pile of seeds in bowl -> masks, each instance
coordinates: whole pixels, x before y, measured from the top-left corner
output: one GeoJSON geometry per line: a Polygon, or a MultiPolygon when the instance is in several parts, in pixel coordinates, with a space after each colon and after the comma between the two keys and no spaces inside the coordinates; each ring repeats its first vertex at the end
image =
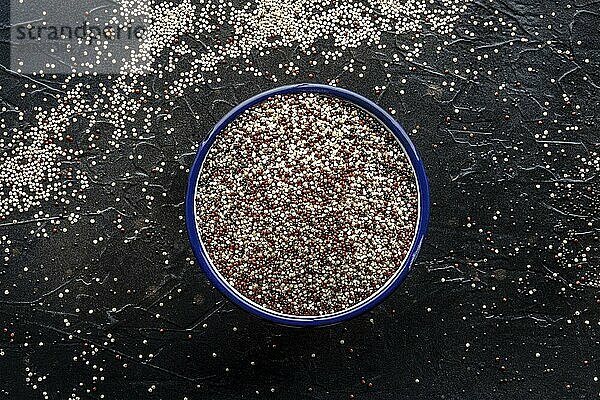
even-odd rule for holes
{"type": "Polygon", "coordinates": [[[418,212],[418,190],[412,165],[398,140],[381,122],[362,109],[342,99],[314,93],[274,95],[245,111],[225,127],[210,148],[200,172],[196,195],[196,213],[199,236],[214,267],[232,287],[249,300],[272,311],[293,316],[322,316],[348,309],[375,294],[399,271],[415,237],[418,212]]]}

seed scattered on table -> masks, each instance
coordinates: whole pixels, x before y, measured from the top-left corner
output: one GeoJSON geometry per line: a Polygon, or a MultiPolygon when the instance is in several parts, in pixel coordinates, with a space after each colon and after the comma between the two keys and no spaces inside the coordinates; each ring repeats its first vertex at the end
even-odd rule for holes
{"type": "Polygon", "coordinates": [[[349,308],[374,294],[398,271],[414,239],[418,210],[418,193],[413,169],[402,147],[391,132],[368,113],[346,101],[325,95],[304,93],[273,96],[243,112],[218,135],[205,160],[199,177],[196,200],[197,223],[200,237],[215,267],[230,285],[245,297],[266,308],[284,314],[310,316],[331,314],[349,308]]]}

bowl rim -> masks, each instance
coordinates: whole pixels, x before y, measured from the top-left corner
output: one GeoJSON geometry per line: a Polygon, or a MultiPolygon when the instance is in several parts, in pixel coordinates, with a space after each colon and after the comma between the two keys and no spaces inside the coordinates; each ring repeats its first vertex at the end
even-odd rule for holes
{"type": "Polygon", "coordinates": [[[185,201],[185,218],[189,239],[196,259],[212,284],[236,304],[247,311],[264,319],[284,325],[301,327],[330,325],[350,319],[368,311],[388,297],[405,279],[413,264],[422,245],[427,229],[429,218],[429,186],[424,165],[414,145],[400,124],[393,117],[374,102],[363,96],[349,90],[322,84],[302,83],[282,86],[262,92],[240,103],[225,115],[213,128],[200,145],[190,170],[185,201]],[[385,289],[350,308],[336,313],[322,316],[298,317],[282,315],[257,306],[233,289],[216,271],[209,258],[200,238],[196,220],[195,203],[197,184],[203,163],[218,134],[230,123],[247,109],[275,95],[291,94],[293,93],[317,93],[340,98],[360,107],[376,118],[390,130],[403,147],[413,168],[417,182],[419,197],[419,211],[417,229],[410,249],[402,265],[393,277],[384,285],[385,289]]]}

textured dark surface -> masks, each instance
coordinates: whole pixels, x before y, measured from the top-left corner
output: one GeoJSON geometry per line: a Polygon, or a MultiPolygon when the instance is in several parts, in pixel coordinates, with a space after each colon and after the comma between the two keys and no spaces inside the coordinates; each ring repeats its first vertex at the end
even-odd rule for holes
{"type": "MultiPolygon", "coordinates": [[[[10,236],[9,256],[0,269],[0,397],[14,399],[66,399],[72,396],[112,399],[350,398],[365,399],[547,399],[596,398],[600,394],[599,339],[600,331],[598,225],[600,180],[596,170],[600,137],[600,2],[474,1],[458,22],[454,37],[424,34],[422,56],[411,62],[391,57],[401,42],[411,43],[409,36],[383,36],[388,49],[362,47],[325,66],[308,66],[292,47],[252,61],[258,69],[273,70],[292,59],[301,69],[296,75],[280,73],[278,83],[223,68],[221,84],[203,84],[197,92],[177,98],[172,108],[160,97],[154,101],[174,115],[169,121],[157,120],[148,139],[123,139],[119,150],[102,161],[102,147],[110,136],[110,125],[97,125],[98,147],[90,148],[74,124],[72,148],[84,148],[84,155],[76,162],[91,177],[86,200],[67,205],[50,202],[0,222],[0,235],[10,236]],[[214,123],[238,102],[273,86],[304,81],[327,83],[331,80],[375,100],[385,108],[393,108],[425,160],[432,191],[432,215],[427,240],[409,278],[385,303],[366,315],[343,324],[321,329],[291,329],[263,322],[238,309],[210,286],[193,260],[182,217],[187,172],[198,144],[214,123]],[[364,78],[342,70],[354,58],[354,69],[367,64],[364,78]],[[55,233],[49,219],[57,217],[69,231],[55,233]],[[69,213],[82,217],[71,226],[69,213]],[[483,24],[492,20],[498,32],[483,24]]],[[[0,70],[0,92],[7,122],[26,124],[44,92],[25,88],[32,78],[0,70]],[[12,104],[30,112],[22,122],[10,113],[12,104]]],[[[105,78],[88,79],[92,85],[105,78]]]]}

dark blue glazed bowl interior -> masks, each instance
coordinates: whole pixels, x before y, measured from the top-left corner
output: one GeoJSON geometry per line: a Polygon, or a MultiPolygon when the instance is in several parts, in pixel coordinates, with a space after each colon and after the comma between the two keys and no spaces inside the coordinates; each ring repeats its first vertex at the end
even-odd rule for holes
{"type": "Polygon", "coordinates": [[[258,316],[277,323],[292,326],[319,326],[337,323],[352,318],[369,310],[392,293],[405,279],[419,251],[426,233],[429,216],[429,188],[424,165],[409,137],[399,123],[379,106],[367,98],[348,90],[325,85],[304,83],[276,88],[257,95],[239,104],[217,123],[206,139],[200,146],[190,172],[186,198],[186,224],[193,251],[200,265],[211,282],[237,305],[258,316]],[[348,309],[332,314],[317,316],[297,316],[282,314],[266,308],[249,300],[232,287],[212,264],[199,235],[196,219],[195,201],[198,179],[205,159],[217,136],[225,127],[247,109],[275,95],[306,92],[318,93],[343,99],[364,109],[381,122],[393,133],[404,149],[414,169],[419,195],[419,213],[417,223],[417,230],[411,247],[400,269],[376,292],[368,298],[348,309]]]}

